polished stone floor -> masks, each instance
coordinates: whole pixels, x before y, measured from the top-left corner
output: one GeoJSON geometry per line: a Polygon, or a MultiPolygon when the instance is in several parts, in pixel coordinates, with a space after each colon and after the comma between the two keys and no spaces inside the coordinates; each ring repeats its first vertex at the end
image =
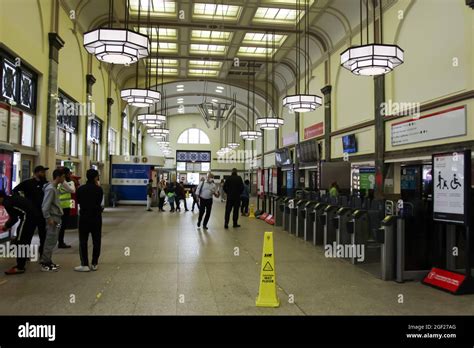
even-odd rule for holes
{"type": "MultiPolygon", "coordinates": [[[[401,284],[379,280],[369,273],[342,260],[325,258],[322,249],[289,235],[281,229],[253,219],[241,218],[241,228],[224,230],[223,225],[224,203],[215,200],[208,231],[196,228],[197,212],[168,213],[146,212],[143,207],[128,207],[108,208],[104,214],[103,243],[99,272],[77,273],[72,269],[79,264],[77,231],[67,231],[66,238],[72,249],[55,250],[54,261],[62,266],[58,273],[42,273],[36,263],[29,263],[26,274],[15,276],[0,275],[0,315],[31,314],[68,314],[213,315],[351,315],[470,314],[474,313],[474,296],[455,296],[412,282],[401,284]],[[259,267],[264,231],[274,231],[278,294],[282,305],[278,308],[256,308],[255,303],[259,282],[259,267]],[[403,303],[399,303],[399,295],[403,295],[403,303]]],[[[12,259],[0,259],[0,269],[6,269],[14,263],[12,259]]]]}

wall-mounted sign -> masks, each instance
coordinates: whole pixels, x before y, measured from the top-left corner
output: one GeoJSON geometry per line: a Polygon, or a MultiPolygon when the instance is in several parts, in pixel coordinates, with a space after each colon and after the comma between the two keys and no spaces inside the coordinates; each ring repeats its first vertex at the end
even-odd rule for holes
{"type": "Polygon", "coordinates": [[[464,150],[466,151],[442,153],[433,155],[433,218],[434,220],[468,225],[470,217],[469,212],[470,205],[471,175],[471,150],[464,150]]]}
{"type": "Polygon", "coordinates": [[[396,146],[432,140],[465,135],[466,133],[466,106],[461,106],[423,116],[418,119],[412,119],[391,124],[391,140],[392,146],[396,146]]]}
{"type": "Polygon", "coordinates": [[[296,132],[294,132],[283,136],[283,146],[287,146],[292,145],[298,142],[298,133],[296,132]]]}
{"type": "Polygon", "coordinates": [[[304,129],[304,139],[307,139],[322,135],[324,132],[324,122],[320,122],[304,129]]]}

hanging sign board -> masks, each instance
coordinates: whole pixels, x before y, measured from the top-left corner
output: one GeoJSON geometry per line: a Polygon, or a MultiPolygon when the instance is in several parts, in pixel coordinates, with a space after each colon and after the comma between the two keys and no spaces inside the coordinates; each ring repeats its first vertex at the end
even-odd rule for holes
{"type": "Polygon", "coordinates": [[[391,140],[392,146],[404,145],[414,143],[465,135],[467,130],[466,119],[466,106],[461,106],[423,116],[417,119],[411,119],[391,124],[391,140]]]}
{"type": "Polygon", "coordinates": [[[465,150],[465,151],[434,154],[432,159],[433,163],[433,220],[468,225],[469,221],[469,217],[471,181],[471,150],[465,150]]]}
{"type": "Polygon", "coordinates": [[[322,135],[324,132],[324,123],[322,122],[320,122],[304,129],[304,138],[305,140],[308,139],[322,135]]]}

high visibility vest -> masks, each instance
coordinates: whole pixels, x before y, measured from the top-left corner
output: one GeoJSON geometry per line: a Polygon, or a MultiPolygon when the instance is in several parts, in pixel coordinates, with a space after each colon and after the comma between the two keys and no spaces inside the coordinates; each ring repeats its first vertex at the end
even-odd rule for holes
{"type": "Polygon", "coordinates": [[[72,198],[71,193],[67,192],[64,188],[63,185],[60,185],[59,190],[59,196],[60,204],[61,208],[74,208],[74,201],[72,198]]]}

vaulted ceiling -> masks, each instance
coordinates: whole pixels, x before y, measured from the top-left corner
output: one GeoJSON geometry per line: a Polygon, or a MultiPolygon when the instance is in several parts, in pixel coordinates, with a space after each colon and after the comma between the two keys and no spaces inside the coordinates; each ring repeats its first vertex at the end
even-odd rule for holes
{"type": "MultiPolygon", "coordinates": [[[[201,90],[191,83],[202,81],[229,86],[229,95],[242,93],[247,87],[248,77],[255,75],[257,82],[257,93],[267,101],[270,97],[270,93],[265,94],[265,81],[267,77],[266,50],[270,50],[275,73],[268,90],[275,88],[276,93],[283,94],[294,85],[297,57],[295,48],[297,19],[301,20],[307,13],[296,13],[296,0],[227,0],[223,1],[195,0],[130,0],[129,26],[149,35],[152,40],[152,52],[158,48],[159,59],[151,61],[152,66],[158,67],[158,75],[164,74],[167,96],[174,96],[168,101],[171,108],[180,106],[175,102],[176,97],[199,93],[208,97],[226,99],[224,95],[201,90]],[[175,86],[187,82],[187,89],[177,93],[175,86]],[[274,38],[276,50],[272,51],[267,42],[271,45],[274,38]],[[236,57],[240,63],[235,64],[236,57]]],[[[309,0],[310,4],[309,19],[310,27],[309,52],[300,52],[301,61],[308,57],[313,67],[326,57],[328,53],[342,44],[348,44],[353,32],[359,30],[360,0],[309,0]]],[[[68,10],[75,10],[79,30],[83,32],[108,25],[109,0],[61,0],[62,5],[68,10]]],[[[135,85],[137,66],[120,66],[112,67],[112,76],[122,86],[135,85]]],[[[113,10],[113,24],[118,27],[124,26],[126,0],[115,0],[113,10]]],[[[139,64],[139,75],[142,82],[145,75],[145,64],[142,60],[139,64]]],[[[398,0],[383,0],[384,10],[398,0]]],[[[376,0],[362,0],[364,22],[367,2],[376,0]]],[[[305,0],[299,0],[302,5],[305,0]]],[[[246,105],[245,97],[242,103],[246,105]]]]}

